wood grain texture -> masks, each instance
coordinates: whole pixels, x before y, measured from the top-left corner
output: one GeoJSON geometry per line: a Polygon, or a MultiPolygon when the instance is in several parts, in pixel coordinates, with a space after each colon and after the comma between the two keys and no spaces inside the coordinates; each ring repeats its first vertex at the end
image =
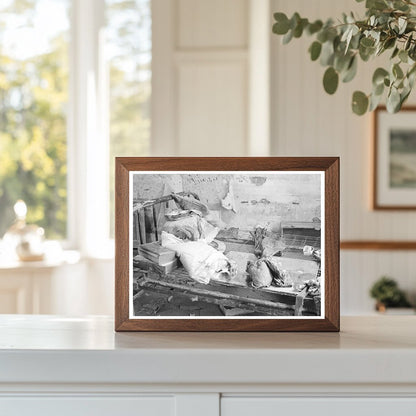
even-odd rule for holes
{"type": "Polygon", "coordinates": [[[342,241],[340,245],[341,250],[395,250],[416,250],[416,241],[376,241],[378,240],[370,241],[354,241],[342,241]]]}
{"type": "MultiPolygon", "coordinates": [[[[373,187],[372,202],[373,210],[402,211],[412,211],[416,210],[416,206],[386,205],[381,205],[378,201],[378,185],[377,181],[378,173],[378,136],[379,130],[378,125],[379,115],[381,111],[387,111],[385,106],[379,106],[373,113],[373,118],[372,122],[373,126],[373,152],[372,156],[373,160],[373,168],[372,183],[373,187]]],[[[401,112],[416,112],[416,106],[406,106],[401,109],[401,112]]]]}
{"type": "Polygon", "coordinates": [[[171,158],[154,157],[150,158],[116,158],[116,219],[115,230],[116,250],[115,273],[115,331],[263,331],[339,331],[339,166],[339,157],[305,157],[289,158],[283,157],[245,158],[181,158],[177,157],[171,158]],[[325,171],[325,317],[326,318],[294,319],[153,319],[129,319],[129,171],[194,171],[325,171]]]}

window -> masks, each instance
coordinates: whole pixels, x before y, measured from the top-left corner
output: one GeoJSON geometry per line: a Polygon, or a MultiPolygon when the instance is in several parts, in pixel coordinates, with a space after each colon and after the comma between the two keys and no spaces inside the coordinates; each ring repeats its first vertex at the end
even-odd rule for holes
{"type": "Polygon", "coordinates": [[[45,228],[47,238],[66,238],[67,210],[67,157],[66,114],[68,95],[68,77],[69,15],[69,0],[2,0],[0,8],[0,213],[0,236],[2,236],[14,219],[13,206],[17,199],[24,199],[28,206],[28,220],[45,228]]]}
{"type": "Polygon", "coordinates": [[[109,65],[110,127],[109,133],[110,139],[109,153],[110,157],[110,236],[114,236],[114,156],[146,156],[149,152],[150,130],[151,63],[151,7],[150,0],[107,0],[106,17],[108,61],[109,65]]]}
{"type": "Polygon", "coordinates": [[[98,244],[113,236],[114,210],[114,157],[128,155],[148,155],[150,138],[151,54],[151,0],[2,0],[0,7],[0,239],[13,220],[13,206],[17,199],[24,199],[28,206],[28,222],[35,223],[45,228],[47,238],[67,240],[75,247],[91,254],[91,246],[98,250],[98,244]]]}

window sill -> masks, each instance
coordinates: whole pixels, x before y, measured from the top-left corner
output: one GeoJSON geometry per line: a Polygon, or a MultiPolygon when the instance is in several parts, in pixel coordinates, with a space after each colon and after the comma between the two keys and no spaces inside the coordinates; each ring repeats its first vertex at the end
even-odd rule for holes
{"type": "Polygon", "coordinates": [[[51,255],[46,255],[44,259],[40,261],[21,261],[11,256],[6,254],[0,255],[0,270],[22,270],[45,269],[55,268],[64,265],[72,264],[76,264],[80,262],[81,258],[79,251],[73,250],[62,250],[61,252],[53,256],[51,255]]]}

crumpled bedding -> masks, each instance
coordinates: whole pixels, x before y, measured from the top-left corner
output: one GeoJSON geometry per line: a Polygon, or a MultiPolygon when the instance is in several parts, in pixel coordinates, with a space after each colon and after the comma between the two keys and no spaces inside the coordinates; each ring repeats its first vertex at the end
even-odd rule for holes
{"type": "Polygon", "coordinates": [[[190,213],[189,216],[170,221],[166,221],[162,228],[162,230],[183,240],[194,241],[202,241],[208,243],[212,242],[218,233],[219,229],[210,224],[210,223],[196,213],[190,213]]]}
{"type": "Polygon", "coordinates": [[[231,278],[237,272],[236,267],[224,254],[218,251],[203,241],[184,241],[169,233],[162,231],[161,240],[162,246],[175,251],[185,269],[186,269],[192,279],[200,283],[207,284],[213,279],[216,280],[224,276],[231,278]]]}

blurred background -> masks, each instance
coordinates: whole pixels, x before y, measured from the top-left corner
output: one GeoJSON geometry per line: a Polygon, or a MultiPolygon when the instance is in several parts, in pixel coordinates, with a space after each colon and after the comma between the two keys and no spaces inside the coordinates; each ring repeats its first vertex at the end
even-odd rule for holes
{"type": "MultiPolygon", "coordinates": [[[[362,14],[363,6],[352,0],[138,0],[2,0],[0,7],[0,236],[5,235],[0,247],[0,313],[113,314],[114,258],[114,156],[341,156],[341,240],[358,242],[341,251],[341,313],[347,315],[376,313],[369,292],[374,282],[384,275],[393,276],[413,304],[416,297],[416,257],[413,250],[369,250],[364,241],[416,241],[416,211],[373,211],[371,207],[372,187],[372,115],[353,116],[350,105],[352,91],[369,87],[376,63],[360,64],[357,78],[350,84],[343,84],[335,96],[326,95],[322,87],[323,68],[310,62],[307,51],[311,40],[305,37],[282,46],[281,39],[272,34],[273,12],[281,11],[291,15],[295,10],[311,19],[336,17],[353,9],[362,14]],[[20,199],[27,205],[26,223],[42,227],[47,242],[43,258],[20,260],[9,253],[10,228],[15,220],[14,205],[20,199]]],[[[34,228],[28,231],[35,240],[41,230],[34,228]]],[[[17,206],[18,217],[23,220],[24,215],[17,206]]]]}

